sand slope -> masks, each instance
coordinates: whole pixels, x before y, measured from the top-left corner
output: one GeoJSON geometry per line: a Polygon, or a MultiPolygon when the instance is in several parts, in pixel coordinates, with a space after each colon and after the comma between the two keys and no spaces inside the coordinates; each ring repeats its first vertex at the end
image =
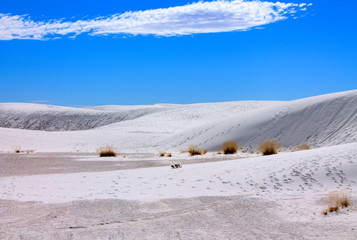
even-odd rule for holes
{"type": "Polygon", "coordinates": [[[230,118],[208,124],[197,128],[193,131],[189,131],[179,134],[171,139],[165,141],[175,147],[179,147],[184,148],[191,144],[198,145],[209,150],[217,150],[224,141],[237,141],[241,147],[246,147],[255,148],[263,141],[271,139],[276,139],[283,147],[293,147],[303,143],[307,143],[313,147],[328,146],[357,141],[357,91],[344,92],[319,96],[282,103],[271,107],[262,108],[243,114],[234,116],[230,118]]]}
{"type": "Polygon", "coordinates": [[[224,141],[237,141],[241,147],[255,150],[262,141],[276,139],[283,147],[290,148],[306,143],[313,147],[329,146],[357,141],[357,90],[319,96],[287,102],[266,102],[252,101],[177,105],[121,106],[108,106],[94,107],[90,109],[79,109],[27,104],[0,104],[0,133],[2,137],[0,141],[0,151],[12,151],[19,146],[23,149],[32,149],[38,151],[57,151],[66,152],[77,151],[94,152],[97,148],[107,145],[115,147],[118,151],[131,152],[156,152],[160,150],[173,151],[180,151],[186,149],[190,144],[198,145],[211,151],[217,151],[224,141]],[[28,129],[39,129],[47,131],[32,130],[28,129]]]}
{"type": "Polygon", "coordinates": [[[25,103],[0,103],[0,127],[9,128],[14,128],[34,130],[53,131],[70,131],[91,129],[113,123],[130,120],[146,115],[165,110],[171,107],[158,105],[152,106],[140,106],[129,108],[118,106],[115,108],[108,106],[108,107],[86,108],[75,108],[25,103]]]}
{"type": "Polygon", "coordinates": [[[240,102],[209,103],[184,105],[167,105],[163,104],[143,106],[103,106],[86,109],[66,108],[31,104],[29,110],[27,104],[0,104],[0,119],[3,119],[3,126],[11,126],[4,128],[0,128],[0,150],[12,151],[16,148],[29,149],[44,152],[65,152],[78,151],[94,152],[97,148],[107,145],[113,146],[120,151],[134,152],[153,151],[163,147],[158,142],[182,132],[211,122],[220,120],[235,114],[239,114],[267,106],[279,104],[281,102],[261,101],[244,101],[240,102]],[[15,129],[15,127],[25,128],[40,127],[43,131],[23,129],[15,129]],[[58,128],[61,131],[44,131],[58,128]],[[64,131],[66,130],[78,130],[76,131],[64,131]],[[115,116],[120,116],[118,120],[115,116]]]}

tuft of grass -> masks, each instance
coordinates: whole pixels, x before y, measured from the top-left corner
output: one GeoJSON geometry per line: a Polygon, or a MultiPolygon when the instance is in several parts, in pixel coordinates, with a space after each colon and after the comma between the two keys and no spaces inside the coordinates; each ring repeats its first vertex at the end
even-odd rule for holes
{"type": "Polygon", "coordinates": [[[275,140],[268,140],[270,141],[266,141],[261,144],[258,149],[263,155],[268,155],[277,154],[280,146],[275,140]]]}
{"type": "Polygon", "coordinates": [[[350,193],[346,190],[338,192],[333,192],[329,194],[327,198],[328,208],[322,212],[325,216],[329,212],[336,212],[340,210],[340,208],[350,207],[351,205],[351,203],[349,199],[350,195],[350,193]]]}
{"type": "Polygon", "coordinates": [[[21,153],[21,146],[14,146],[13,148],[15,153],[21,153]]]}
{"type": "Polygon", "coordinates": [[[340,208],[350,207],[351,205],[351,203],[349,199],[350,195],[351,194],[347,191],[342,191],[340,192],[339,193],[337,199],[338,206],[342,207],[340,208]]]}
{"type": "Polygon", "coordinates": [[[236,142],[232,141],[230,141],[223,143],[223,145],[221,146],[221,150],[222,150],[224,154],[233,154],[237,152],[238,148],[238,144],[236,142]]]}
{"type": "Polygon", "coordinates": [[[339,206],[331,206],[328,208],[328,212],[335,212],[339,211],[339,206]]]}
{"type": "Polygon", "coordinates": [[[188,150],[187,152],[192,156],[197,155],[203,155],[207,153],[207,150],[203,150],[198,148],[195,146],[191,145],[188,150]]]}
{"type": "Polygon", "coordinates": [[[108,146],[106,147],[104,147],[97,149],[97,151],[100,157],[116,157],[117,155],[113,149],[112,147],[108,146]]]}
{"type": "Polygon", "coordinates": [[[305,143],[300,145],[299,146],[292,150],[292,152],[300,151],[304,150],[308,150],[312,148],[307,144],[305,143]]]}

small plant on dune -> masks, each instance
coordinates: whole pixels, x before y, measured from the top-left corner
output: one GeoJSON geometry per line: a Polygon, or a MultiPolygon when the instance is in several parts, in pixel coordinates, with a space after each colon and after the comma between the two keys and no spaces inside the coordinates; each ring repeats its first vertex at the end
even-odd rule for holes
{"type": "Polygon", "coordinates": [[[339,206],[331,206],[328,208],[328,212],[335,212],[339,211],[339,206]]]}
{"type": "Polygon", "coordinates": [[[269,155],[275,154],[279,153],[277,152],[280,146],[275,140],[268,140],[270,141],[266,141],[261,144],[258,149],[263,155],[269,155]]]}
{"type": "Polygon", "coordinates": [[[172,154],[171,153],[167,153],[166,157],[167,156],[168,157],[172,157],[172,154]]]}
{"type": "Polygon", "coordinates": [[[344,191],[334,192],[329,194],[328,197],[328,201],[330,205],[332,205],[337,206],[342,208],[351,206],[351,204],[349,199],[350,193],[346,190],[342,190],[344,191]]]}
{"type": "Polygon", "coordinates": [[[36,151],[34,150],[26,150],[22,151],[28,153],[26,154],[34,153],[36,151]]]}
{"type": "Polygon", "coordinates": [[[15,153],[21,153],[21,146],[14,146],[13,148],[15,153]]]}
{"type": "Polygon", "coordinates": [[[192,156],[197,155],[203,155],[207,153],[207,150],[203,150],[198,148],[197,147],[192,145],[193,146],[190,146],[187,152],[192,156]]]}
{"type": "Polygon", "coordinates": [[[311,148],[308,144],[304,143],[306,144],[302,144],[297,147],[296,148],[292,150],[292,152],[306,150],[312,149],[311,148]]]}
{"type": "Polygon", "coordinates": [[[159,155],[160,157],[164,157],[166,153],[167,152],[160,152],[159,155]]]}
{"type": "Polygon", "coordinates": [[[350,194],[347,190],[339,192],[337,200],[338,204],[341,208],[343,208],[351,206],[351,203],[349,199],[350,195],[350,194]]]}
{"type": "Polygon", "coordinates": [[[237,143],[233,141],[228,141],[230,142],[225,142],[221,147],[221,152],[222,150],[224,154],[232,154],[236,153],[238,149],[238,145],[237,143]]]}
{"type": "Polygon", "coordinates": [[[34,150],[21,150],[21,148],[17,148],[13,151],[15,151],[15,153],[27,153],[28,154],[33,153],[36,151],[34,150]]]}
{"type": "Polygon", "coordinates": [[[345,208],[351,206],[351,203],[349,199],[350,193],[346,190],[343,191],[330,193],[327,198],[328,208],[322,212],[325,216],[329,212],[336,212],[340,210],[340,208],[345,208]]]}
{"type": "Polygon", "coordinates": [[[104,147],[97,149],[97,151],[100,157],[116,157],[117,155],[113,149],[112,147],[108,146],[106,147],[104,147]]]}

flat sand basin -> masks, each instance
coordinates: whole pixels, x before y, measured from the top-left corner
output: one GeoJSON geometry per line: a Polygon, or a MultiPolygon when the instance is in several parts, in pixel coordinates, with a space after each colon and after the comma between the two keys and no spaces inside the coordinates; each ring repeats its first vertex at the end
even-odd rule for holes
{"type": "Polygon", "coordinates": [[[88,172],[97,172],[130,169],[155,167],[166,166],[170,167],[174,163],[178,163],[182,165],[187,164],[222,161],[242,158],[241,156],[233,155],[221,156],[216,158],[195,156],[191,159],[188,155],[187,158],[170,158],[166,157],[162,158],[156,154],[148,153],[137,153],[120,154],[117,158],[107,157],[99,157],[98,154],[92,153],[32,153],[28,154],[22,153],[0,153],[0,177],[17,176],[25,176],[43,174],[71,173],[88,172]]]}

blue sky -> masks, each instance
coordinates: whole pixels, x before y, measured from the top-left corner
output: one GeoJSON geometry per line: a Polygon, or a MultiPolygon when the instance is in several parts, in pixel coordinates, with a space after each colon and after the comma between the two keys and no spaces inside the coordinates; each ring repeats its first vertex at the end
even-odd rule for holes
{"type": "Polygon", "coordinates": [[[357,37],[355,11],[357,3],[353,1],[298,1],[214,1],[151,0],[109,1],[80,0],[76,1],[2,0],[0,4],[0,102],[37,102],[49,104],[71,106],[168,103],[188,103],[251,100],[290,100],[327,93],[357,89],[357,37]]]}

